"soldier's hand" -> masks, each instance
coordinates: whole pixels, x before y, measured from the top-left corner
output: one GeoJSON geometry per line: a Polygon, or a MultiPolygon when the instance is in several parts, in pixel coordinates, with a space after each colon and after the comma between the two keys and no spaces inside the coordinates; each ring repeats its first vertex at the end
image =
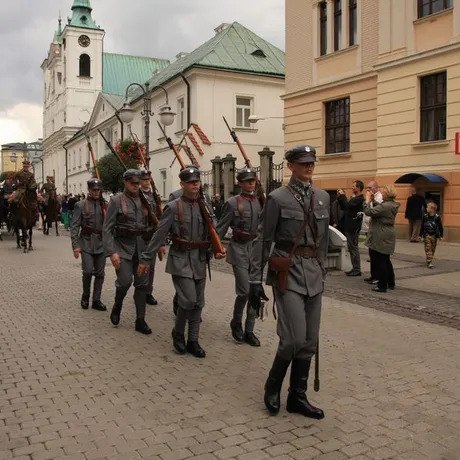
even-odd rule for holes
{"type": "Polygon", "coordinates": [[[80,248],[76,248],[76,250],[75,248],[73,252],[74,254],[74,258],[77,259],[78,259],[81,253],[81,249],[80,248]]]}
{"type": "Polygon", "coordinates": [[[166,254],[166,250],[165,246],[161,246],[158,252],[158,258],[161,262],[166,254]]]}
{"type": "Polygon", "coordinates": [[[111,255],[110,258],[111,261],[113,266],[114,266],[115,270],[119,270],[121,265],[121,261],[119,256],[118,253],[115,253],[111,255]]]}
{"type": "Polygon", "coordinates": [[[216,259],[222,259],[226,257],[226,249],[224,248],[222,253],[217,253],[215,256],[216,259]]]}
{"type": "Polygon", "coordinates": [[[140,277],[141,277],[148,273],[149,269],[150,269],[150,265],[148,264],[139,264],[137,270],[137,276],[140,277]]]}
{"type": "Polygon", "coordinates": [[[267,301],[269,300],[265,293],[261,282],[256,284],[250,284],[248,304],[256,311],[257,316],[259,316],[261,307],[262,301],[267,301]]]}

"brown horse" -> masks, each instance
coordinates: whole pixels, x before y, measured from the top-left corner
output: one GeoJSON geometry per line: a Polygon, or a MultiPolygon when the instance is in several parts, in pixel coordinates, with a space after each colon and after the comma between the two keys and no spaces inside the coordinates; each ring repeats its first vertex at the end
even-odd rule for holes
{"type": "Polygon", "coordinates": [[[43,226],[43,234],[48,235],[50,229],[55,223],[56,236],[59,236],[58,227],[60,205],[57,199],[56,192],[52,191],[49,195],[47,200],[47,204],[42,204],[43,212],[41,214],[43,226]]]}
{"type": "Polygon", "coordinates": [[[15,213],[15,228],[17,239],[17,248],[24,247],[24,253],[26,253],[33,249],[32,244],[32,237],[33,227],[36,221],[37,205],[37,197],[35,189],[26,188],[24,195],[21,198],[16,206],[15,213]],[[20,237],[20,231],[22,234],[20,237]],[[28,242],[27,239],[27,234],[28,236],[28,242]]]}

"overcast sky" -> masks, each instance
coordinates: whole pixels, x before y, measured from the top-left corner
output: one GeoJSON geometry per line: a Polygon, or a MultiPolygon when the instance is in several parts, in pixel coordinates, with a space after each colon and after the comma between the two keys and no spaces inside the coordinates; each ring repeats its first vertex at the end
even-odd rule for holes
{"type": "MultiPolygon", "coordinates": [[[[172,60],[179,51],[189,52],[214,35],[213,29],[223,22],[239,22],[267,40],[284,50],[284,0],[91,0],[94,20],[106,31],[104,51],[128,54],[167,58],[172,60]]],[[[0,68],[0,143],[33,141],[42,136],[42,95],[43,81],[40,66],[46,56],[57,25],[58,14],[61,10],[64,25],[74,0],[18,0],[12,1],[0,0],[0,54],[2,61],[0,68]]]]}

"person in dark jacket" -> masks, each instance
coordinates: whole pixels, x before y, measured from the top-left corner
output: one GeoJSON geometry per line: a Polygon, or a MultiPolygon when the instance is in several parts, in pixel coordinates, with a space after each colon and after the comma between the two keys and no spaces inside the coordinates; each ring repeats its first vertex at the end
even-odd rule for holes
{"type": "Polygon", "coordinates": [[[420,242],[420,237],[419,237],[422,220],[422,218],[426,211],[426,202],[424,197],[420,195],[415,187],[411,185],[411,196],[407,199],[405,215],[405,218],[408,219],[409,225],[409,242],[420,242]]]}
{"type": "Polygon", "coordinates": [[[436,213],[437,209],[437,205],[433,202],[429,202],[427,205],[427,213],[423,216],[421,224],[420,235],[423,239],[425,247],[426,261],[428,268],[433,268],[433,263],[432,263],[438,240],[443,238],[443,227],[441,217],[436,213]]]}
{"type": "Polygon", "coordinates": [[[360,255],[358,247],[359,239],[359,234],[361,229],[364,198],[363,193],[364,185],[362,181],[355,181],[352,186],[352,196],[348,201],[343,190],[338,190],[337,195],[337,200],[341,209],[344,211],[344,233],[347,239],[347,244],[353,269],[346,273],[349,276],[361,276],[361,268],[360,255]]]}

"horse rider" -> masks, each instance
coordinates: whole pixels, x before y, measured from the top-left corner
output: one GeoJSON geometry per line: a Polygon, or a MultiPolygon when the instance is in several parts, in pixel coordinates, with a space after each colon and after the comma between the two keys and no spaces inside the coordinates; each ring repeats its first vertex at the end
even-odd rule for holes
{"type": "Polygon", "coordinates": [[[50,197],[54,194],[54,198],[56,195],[56,187],[54,181],[54,177],[52,176],[47,176],[46,179],[47,182],[41,187],[40,192],[40,193],[44,192],[45,196],[44,205],[47,206],[50,197]]]}
{"type": "Polygon", "coordinates": [[[71,242],[74,256],[77,260],[81,254],[82,264],[82,271],[83,293],[81,299],[81,306],[84,310],[89,308],[89,303],[92,278],[94,274],[94,282],[92,308],[99,311],[106,311],[107,309],[101,300],[101,294],[104,281],[106,260],[103,247],[102,238],[102,230],[104,218],[105,202],[101,202],[101,198],[102,182],[96,178],[92,178],[87,181],[88,191],[88,197],[84,200],[78,202],[75,207],[71,227],[71,242]]]}
{"type": "Polygon", "coordinates": [[[24,160],[22,164],[23,166],[22,170],[17,172],[14,177],[14,181],[17,187],[17,189],[14,195],[14,199],[15,203],[19,203],[25,192],[27,187],[31,190],[36,190],[37,186],[34,175],[30,170],[30,161],[24,160]]]}

